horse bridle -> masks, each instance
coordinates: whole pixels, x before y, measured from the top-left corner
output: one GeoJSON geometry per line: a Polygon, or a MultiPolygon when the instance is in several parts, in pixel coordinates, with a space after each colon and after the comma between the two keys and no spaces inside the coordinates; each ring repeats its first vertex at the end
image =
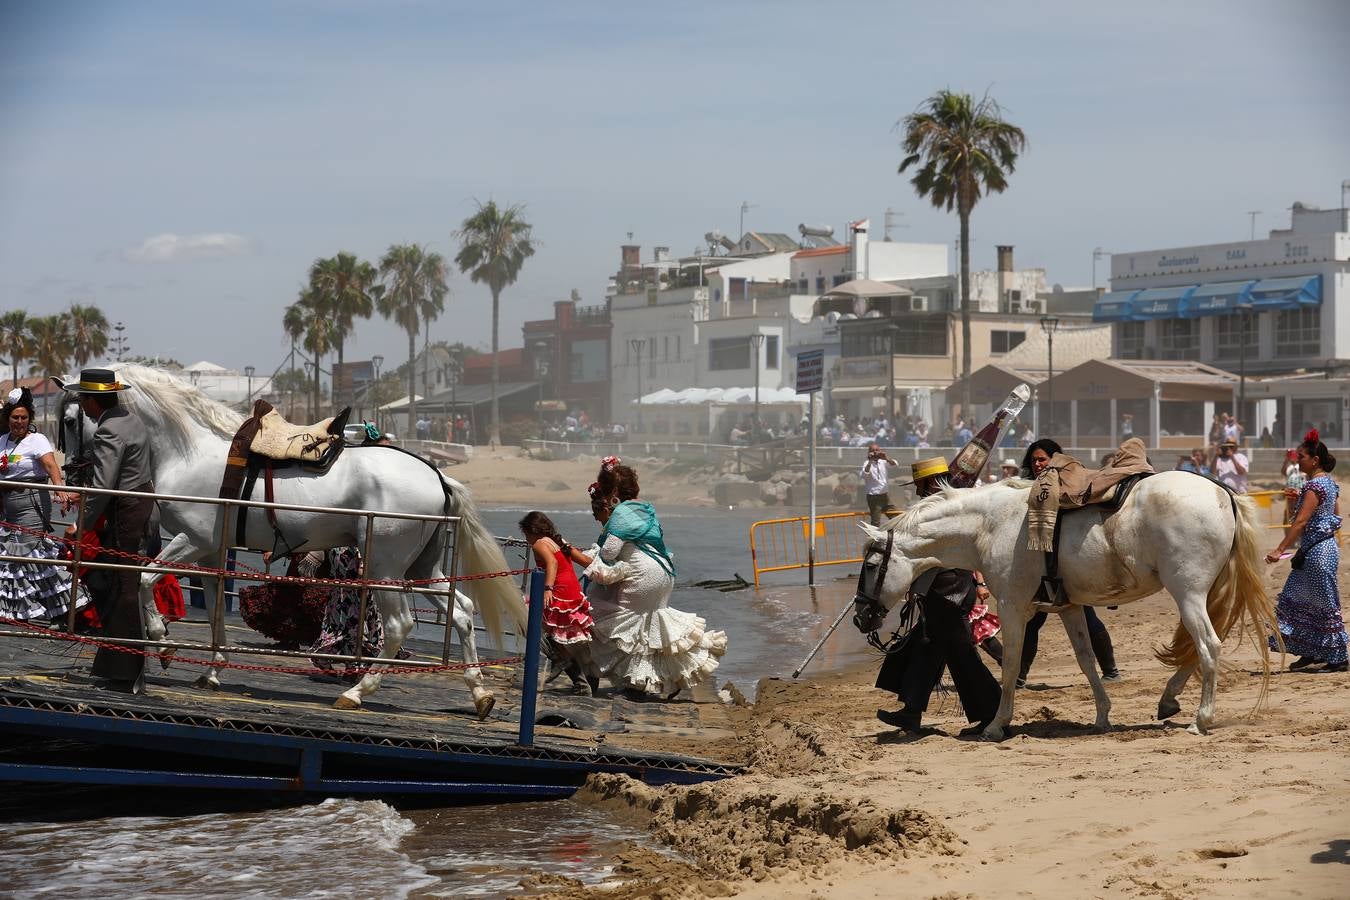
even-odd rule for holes
{"type": "Polygon", "coordinates": [[[84,414],[77,401],[66,398],[60,409],[61,424],[58,430],[58,447],[65,456],[66,462],[62,467],[68,484],[78,486],[85,483],[87,475],[93,464],[93,460],[86,457],[84,443],[84,414]],[[73,425],[76,445],[74,454],[69,453],[66,444],[66,410],[73,404],[76,408],[76,417],[73,425]]]}
{"type": "Polygon", "coordinates": [[[863,565],[859,574],[857,588],[854,599],[855,607],[853,623],[864,634],[875,633],[881,626],[889,610],[882,603],[879,595],[887,573],[894,542],[894,532],[887,529],[885,549],[879,564],[871,561],[876,551],[874,542],[869,542],[865,549],[863,565]]]}

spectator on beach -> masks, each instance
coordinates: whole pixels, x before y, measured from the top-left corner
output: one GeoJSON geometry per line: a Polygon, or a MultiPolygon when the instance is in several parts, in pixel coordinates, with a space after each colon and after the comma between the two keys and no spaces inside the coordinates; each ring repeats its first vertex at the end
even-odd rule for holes
{"type": "Polygon", "coordinates": [[[1120,440],[1123,441],[1134,436],[1133,421],[1133,415],[1128,413],[1122,413],[1120,417],[1120,440]]]}
{"type": "Polygon", "coordinates": [[[1259,438],[1259,446],[1263,449],[1270,449],[1275,446],[1273,437],[1270,427],[1264,427],[1259,438]]]}
{"type": "Polygon", "coordinates": [[[889,470],[892,465],[899,465],[896,461],[890,459],[877,443],[873,442],[867,445],[868,454],[858,473],[864,480],[866,491],[868,512],[872,526],[879,526],[890,504],[888,490],[889,470]]]}
{"type": "Polygon", "coordinates": [[[1238,493],[1246,493],[1248,488],[1248,472],[1249,462],[1247,456],[1239,451],[1236,440],[1226,437],[1220,443],[1217,455],[1213,461],[1212,470],[1215,478],[1238,493]]]}
{"type": "Polygon", "coordinates": [[[1003,459],[1000,465],[999,480],[1008,480],[1020,477],[1020,467],[1015,459],[1010,457],[1003,459]]]}
{"type": "Polygon", "coordinates": [[[1203,448],[1194,448],[1189,456],[1182,457],[1177,469],[1183,471],[1187,471],[1209,477],[1211,473],[1206,452],[1203,448]]]}
{"type": "MultiPolygon", "coordinates": [[[[1337,463],[1315,430],[1309,432],[1297,450],[1299,469],[1307,477],[1297,501],[1297,512],[1283,539],[1265,558],[1268,563],[1278,562],[1285,551],[1297,542],[1299,547],[1285,585],[1278,598],[1276,611],[1279,630],[1284,642],[1284,649],[1300,656],[1289,668],[1298,670],[1321,664],[1324,672],[1347,672],[1347,634],[1341,610],[1338,582],[1339,548],[1335,538],[1342,522],[1339,512],[1339,485],[1330,474],[1337,463]]],[[[1274,638],[1270,637],[1271,649],[1279,649],[1274,638]]]]}
{"type": "Polygon", "coordinates": [[[1213,446],[1217,446],[1219,442],[1223,439],[1224,421],[1227,413],[1215,413],[1212,419],[1211,425],[1207,437],[1207,443],[1213,446]]]}
{"type": "Polygon", "coordinates": [[[1222,441],[1232,441],[1236,447],[1242,444],[1243,430],[1235,416],[1225,414],[1222,430],[1222,441]]]}

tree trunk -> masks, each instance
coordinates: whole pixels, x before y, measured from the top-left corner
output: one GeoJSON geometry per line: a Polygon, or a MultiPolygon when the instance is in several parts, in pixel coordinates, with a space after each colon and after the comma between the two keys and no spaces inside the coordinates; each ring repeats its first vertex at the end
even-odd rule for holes
{"type": "Polygon", "coordinates": [[[312,394],[313,409],[309,418],[311,423],[321,418],[321,398],[320,383],[321,371],[319,359],[317,352],[313,360],[314,370],[314,380],[311,388],[312,394]]]}
{"type": "Polygon", "coordinates": [[[409,352],[408,377],[408,408],[407,429],[404,437],[405,441],[417,438],[415,426],[416,416],[415,389],[415,330],[408,330],[409,352]]]}
{"type": "Polygon", "coordinates": [[[492,294],[492,324],[491,343],[493,356],[491,368],[490,411],[490,423],[489,440],[493,448],[501,444],[498,396],[499,376],[499,359],[498,355],[499,333],[499,291],[493,289],[492,294]]]}
{"type": "Polygon", "coordinates": [[[974,425],[971,416],[971,314],[969,241],[970,231],[970,209],[963,203],[959,211],[961,252],[960,253],[960,274],[962,345],[962,372],[963,384],[961,394],[961,416],[973,429],[974,425]]]}
{"type": "Polygon", "coordinates": [[[423,317],[424,339],[422,380],[423,392],[424,398],[429,398],[432,393],[430,390],[428,382],[429,352],[429,326],[430,322],[429,318],[423,317]]]}
{"type": "Polygon", "coordinates": [[[340,335],[336,345],[336,364],[333,370],[332,383],[332,398],[335,411],[339,406],[339,402],[343,405],[350,405],[345,391],[339,395],[339,375],[343,371],[344,361],[344,349],[342,337],[340,335]]]}

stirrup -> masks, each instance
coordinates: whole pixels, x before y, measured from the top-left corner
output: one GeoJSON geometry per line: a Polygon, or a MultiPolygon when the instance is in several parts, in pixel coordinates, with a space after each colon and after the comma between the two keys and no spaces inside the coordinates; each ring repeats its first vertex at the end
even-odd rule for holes
{"type": "Polygon", "coordinates": [[[1061,578],[1048,576],[1042,576],[1040,585],[1033,600],[1034,604],[1049,606],[1053,608],[1060,608],[1069,605],[1070,601],[1061,578]]]}

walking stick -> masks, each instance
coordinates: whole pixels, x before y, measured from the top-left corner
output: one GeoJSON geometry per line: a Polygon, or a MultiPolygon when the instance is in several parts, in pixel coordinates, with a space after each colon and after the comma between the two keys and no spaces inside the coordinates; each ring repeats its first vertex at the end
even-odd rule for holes
{"type": "Polygon", "coordinates": [[[793,679],[798,678],[810,662],[834,632],[854,605],[854,600],[850,598],[838,615],[830,627],[802,662],[792,674],[793,679]]]}

